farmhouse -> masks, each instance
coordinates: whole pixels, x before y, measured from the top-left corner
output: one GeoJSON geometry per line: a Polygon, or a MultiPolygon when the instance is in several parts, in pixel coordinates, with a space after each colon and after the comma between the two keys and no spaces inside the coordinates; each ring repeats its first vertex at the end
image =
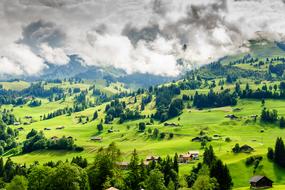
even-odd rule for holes
{"type": "Polygon", "coordinates": [[[17,128],[18,131],[21,131],[25,129],[22,127],[17,128]]]}
{"type": "Polygon", "coordinates": [[[267,188],[271,188],[273,183],[274,182],[265,176],[254,176],[250,179],[249,183],[250,181],[250,187],[253,189],[258,189],[263,188],[261,189],[267,188]]]}
{"type": "Polygon", "coordinates": [[[94,136],[90,138],[90,140],[95,141],[101,142],[102,141],[102,137],[98,137],[94,136]]]}
{"type": "Polygon", "coordinates": [[[20,122],[14,122],[14,125],[17,126],[21,124],[20,122]]]}
{"type": "Polygon", "coordinates": [[[183,154],[179,155],[179,162],[182,163],[189,163],[191,161],[200,159],[199,158],[199,152],[197,151],[190,151],[185,154],[183,154]]]}

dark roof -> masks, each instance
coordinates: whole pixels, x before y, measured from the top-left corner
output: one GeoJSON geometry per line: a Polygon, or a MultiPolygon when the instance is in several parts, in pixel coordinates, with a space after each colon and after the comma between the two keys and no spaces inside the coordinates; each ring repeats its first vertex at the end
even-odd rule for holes
{"type": "Polygon", "coordinates": [[[270,181],[273,182],[272,180],[271,180],[265,176],[254,176],[250,179],[250,183],[253,182],[257,182],[264,178],[265,178],[270,181]]]}

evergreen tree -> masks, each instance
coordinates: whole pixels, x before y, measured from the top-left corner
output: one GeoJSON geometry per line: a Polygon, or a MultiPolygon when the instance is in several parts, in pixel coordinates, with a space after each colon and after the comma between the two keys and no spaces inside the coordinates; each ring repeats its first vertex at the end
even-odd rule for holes
{"type": "Polygon", "coordinates": [[[167,189],[164,184],[164,179],[163,174],[157,169],[155,169],[151,171],[148,177],[145,181],[146,190],[167,190],[167,189]]]}
{"type": "Polygon", "coordinates": [[[285,128],[285,120],[283,116],[280,118],[280,120],[279,124],[280,128],[283,128],[281,129],[285,128]]]}
{"type": "Polygon", "coordinates": [[[0,159],[0,177],[3,177],[4,173],[4,162],[2,156],[0,159]]]}
{"type": "Polygon", "coordinates": [[[23,176],[15,176],[11,182],[6,186],[6,190],[27,190],[28,186],[28,182],[26,178],[23,176]]]}
{"type": "Polygon", "coordinates": [[[272,148],[268,148],[267,157],[269,160],[273,160],[274,158],[274,150],[272,148]]]}
{"type": "Polygon", "coordinates": [[[178,155],[179,154],[175,153],[173,164],[173,168],[178,174],[179,172],[179,166],[178,159],[178,155]]]}
{"type": "Polygon", "coordinates": [[[103,124],[101,123],[100,122],[97,126],[97,130],[100,132],[103,131],[103,124]]]}
{"type": "Polygon", "coordinates": [[[283,138],[277,138],[275,145],[275,154],[274,159],[275,163],[276,163],[282,167],[285,167],[285,150],[284,143],[282,139],[283,138]]]}
{"type": "Polygon", "coordinates": [[[96,110],[93,115],[93,116],[92,120],[96,120],[98,117],[98,112],[96,110]]]}
{"type": "Polygon", "coordinates": [[[233,185],[231,176],[230,175],[229,171],[226,165],[223,165],[222,161],[220,160],[216,160],[212,165],[210,171],[210,176],[216,178],[219,185],[219,189],[222,190],[229,190],[231,189],[233,185]]]}
{"type": "Polygon", "coordinates": [[[213,148],[210,144],[209,149],[207,146],[205,149],[204,153],[203,157],[204,155],[203,163],[210,167],[212,164],[216,159],[216,157],[213,150],[213,148]]]}
{"type": "Polygon", "coordinates": [[[198,176],[193,185],[192,189],[195,190],[212,190],[219,189],[218,186],[217,180],[214,178],[210,178],[209,173],[209,169],[205,164],[201,169],[198,174],[198,176]]]}
{"type": "Polygon", "coordinates": [[[132,154],[131,160],[128,166],[129,171],[128,174],[126,181],[128,187],[133,190],[139,190],[141,189],[140,182],[144,179],[141,179],[140,170],[139,160],[138,155],[135,148],[132,154]]]}

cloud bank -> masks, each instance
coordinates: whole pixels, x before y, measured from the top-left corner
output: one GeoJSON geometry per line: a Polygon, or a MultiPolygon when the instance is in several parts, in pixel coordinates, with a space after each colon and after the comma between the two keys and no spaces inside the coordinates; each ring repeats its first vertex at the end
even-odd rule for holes
{"type": "Polygon", "coordinates": [[[129,74],[135,72],[169,76],[178,76],[184,68],[177,64],[177,59],[183,59],[186,65],[199,64],[205,64],[220,57],[238,52],[247,50],[246,44],[249,39],[263,38],[283,41],[285,33],[285,4],[283,0],[205,0],[201,1],[189,0],[84,0],[2,0],[0,4],[0,75],[8,74],[13,75],[39,75],[49,66],[45,63],[60,65],[68,64],[69,60],[68,55],[76,54],[83,59],[85,65],[94,65],[104,67],[112,66],[124,70],[129,74]]]}

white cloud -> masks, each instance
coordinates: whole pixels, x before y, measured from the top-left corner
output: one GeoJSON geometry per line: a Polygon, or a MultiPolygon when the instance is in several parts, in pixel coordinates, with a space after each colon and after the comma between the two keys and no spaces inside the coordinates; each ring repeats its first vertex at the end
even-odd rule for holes
{"type": "Polygon", "coordinates": [[[35,55],[27,46],[19,44],[13,44],[9,46],[8,46],[3,49],[0,49],[1,54],[0,61],[0,74],[4,74],[23,75],[36,75],[40,73],[46,66],[41,58],[35,55]]]}
{"type": "Polygon", "coordinates": [[[40,45],[41,51],[40,49],[40,54],[43,59],[49,63],[57,65],[63,65],[68,64],[70,60],[69,58],[61,48],[53,48],[48,45],[49,44],[44,43],[40,45]]]}
{"type": "Polygon", "coordinates": [[[42,63],[43,59],[49,62],[62,65],[68,62],[67,54],[77,54],[85,60],[87,65],[112,66],[123,69],[129,73],[138,72],[172,76],[178,75],[181,69],[176,64],[177,59],[182,58],[191,63],[204,64],[220,57],[240,51],[245,51],[239,48],[250,39],[263,37],[272,40],[284,40],[285,30],[285,3],[281,0],[270,1],[266,0],[206,0],[200,1],[190,0],[74,0],[1,0],[0,5],[0,35],[5,37],[0,39],[0,49],[13,48],[8,52],[0,51],[1,62],[0,68],[7,67],[6,71],[0,71],[1,73],[22,74],[32,75],[40,73],[46,66],[42,63]],[[10,54],[17,52],[15,48],[17,41],[25,45],[23,49],[29,46],[28,50],[22,51],[28,54],[22,55],[26,61],[28,56],[34,58],[26,64],[19,63],[19,55],[14,57],[10,54]],[[39,25],[37,30],[32,27],[27,27],[31,22],[39,25]],[[126,27],[133,27],[128,34],[122,33],[126,27]],[[180,49],[185,42],[188,47],[185,53],[180,49]]]}

